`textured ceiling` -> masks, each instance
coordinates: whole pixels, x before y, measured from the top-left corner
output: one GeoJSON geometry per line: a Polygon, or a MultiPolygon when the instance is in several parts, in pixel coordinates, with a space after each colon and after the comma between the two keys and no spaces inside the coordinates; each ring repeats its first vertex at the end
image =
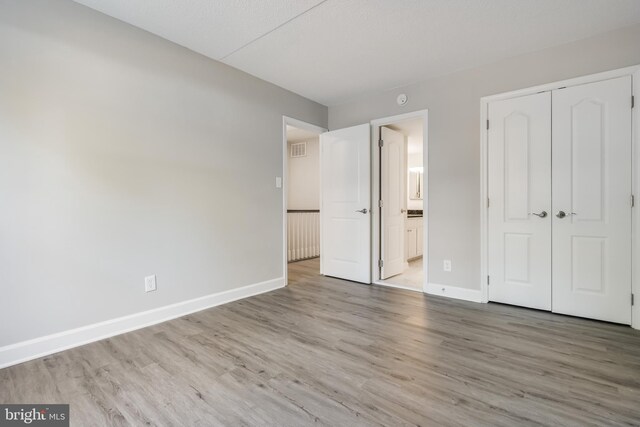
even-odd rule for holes
{"type": "Polygon", "coordinates": [[[73,0],[101,12],[138,27],[217,60],[221,59],[280,26],[325,0],[73,0]]]}
{"type": "Polygon", "coordinates": [[[623,27],[640,23],[640,0],[153,0],[75,0],[95,9],[326,105],[335,105],[367,92],[396,87],[576,40],[623,27]]]}

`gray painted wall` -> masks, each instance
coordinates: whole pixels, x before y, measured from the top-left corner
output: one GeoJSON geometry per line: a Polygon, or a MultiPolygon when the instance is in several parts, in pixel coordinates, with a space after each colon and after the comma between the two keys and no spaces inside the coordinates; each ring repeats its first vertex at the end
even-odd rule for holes
{"type": "Polygon", "coordinates": [[[282,114],[327,127],[327,108],[80,5],[64,0],[1,0],[0,13],[0,346],[246,285],[282,277],[282,192],[275,188],[275,177],[282,174],[282,114]],[[156,273],[159,291],[145,295],[143,277],[156,273]]]}
{"type": "Polygon", "coordinates": [[[331,130],[367,122],[371,120],[422,109],[429,109],[429,234],[430,238],[429,247],[430,282],[480,290],[480,97],[632,65],[640,64],[640,25],[606,34],[510,59],[400,88],[367,95],[346,104],[329,108],[329,126],[331,130]],[[398,93],[407,93],[409,100],[406,106],[398,107],[395,101],[398,93]],[[449,273],[442,271],[443,259],[451,259],[453,270],[449,273]]]}

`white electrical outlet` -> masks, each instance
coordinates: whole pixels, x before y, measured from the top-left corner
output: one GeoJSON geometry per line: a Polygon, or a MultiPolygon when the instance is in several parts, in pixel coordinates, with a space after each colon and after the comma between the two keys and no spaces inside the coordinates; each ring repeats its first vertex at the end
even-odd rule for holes
{"type": "Polygon", "coordinates": [[[451,272],[452,270],[452,265],[451,260],[444,260],[443,265],[443,270],[446,272],[451,272]]]}
{"type": "Polygon", "coordinates": [[[145,277],[145,292],[149,292],[154,291],[157,289],[156,280],[156,275],[151,275],[153,276],[149,276],[145,277]]]}

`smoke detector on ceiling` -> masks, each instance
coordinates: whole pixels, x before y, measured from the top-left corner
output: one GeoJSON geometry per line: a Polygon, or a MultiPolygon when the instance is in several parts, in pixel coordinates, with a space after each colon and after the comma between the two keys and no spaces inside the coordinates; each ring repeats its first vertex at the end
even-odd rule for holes
{"type": "Polygon", "coordinates": [[[408,100],[408,98],[406,94],[399,94],[397,98],[397,104],[400,106],[402,106],[406,104],[408,100]]]}

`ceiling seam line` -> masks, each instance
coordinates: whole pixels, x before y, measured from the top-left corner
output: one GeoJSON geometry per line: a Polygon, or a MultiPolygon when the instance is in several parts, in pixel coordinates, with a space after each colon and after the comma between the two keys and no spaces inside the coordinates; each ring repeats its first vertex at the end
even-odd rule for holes
{"type": "Polygon", "coordinates": [[[255,38],[225,55],[220,58],[219,61],[223,61],[230,56],[238,52],[248,46],[268,35],[286,25],[296,19],[312,10],[328,1],[329,0],[323,0],[306,10],[296,15],[275,27],[263,34],[255,38]]]}

